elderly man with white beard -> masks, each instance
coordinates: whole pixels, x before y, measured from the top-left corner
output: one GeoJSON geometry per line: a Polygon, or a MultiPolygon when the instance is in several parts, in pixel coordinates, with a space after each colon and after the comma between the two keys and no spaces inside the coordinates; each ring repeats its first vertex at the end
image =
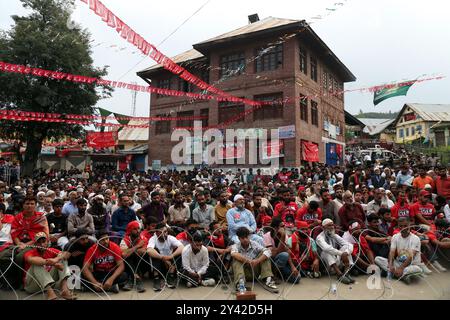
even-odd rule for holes
{"type": "Polygon", "coordinates": [[[325,219],[322,223],[323,231],[317,236],[316,241],[317,244],[321,250],[321,257],[326,264],[328,268],[334,270],[339,281],[345,284],[350,284],[356,281],[350,276],[349,271],[353,264],[353,262],[351,254],[353,250],[353,246],[337,234],[335,232],[335,227],[333,221],[330,219],[325,219]],[[342,266],[344,272],[341,271],[342,266]]]}

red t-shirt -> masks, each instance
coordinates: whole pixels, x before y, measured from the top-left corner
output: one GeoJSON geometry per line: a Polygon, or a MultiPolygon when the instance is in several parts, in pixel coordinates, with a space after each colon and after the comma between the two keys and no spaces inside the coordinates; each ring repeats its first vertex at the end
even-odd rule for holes
{"type": "MultiPolygon", "coordinates": [[[[27,273],[31,266],[31,264],[26,260],[31,257],[40,257],[44,259],[52,259],[56,257],[57,257],[60,252],[61,251],[53,248],[48,248],[41,254],[36,247],[24,254],[24,267],[25,271],[23,276],[24,284],[25,282],[25,278],[27,273]]],[[[44,269],[48,272],[49,272],[55,267],[53,266],[44,266],[44,269]]]]}
{"type": "Polygon", "coordinates": [[[414,216],[418,214],[420,214],[427,220],[433,221],[435,217],[436,213],[433,204],[429,203],[425,204],[427,205],[423,205],[419,202],[416,202],[416,203],[412,205],[412,209],[413,213],[414,216]]]}
{"type": "Polygon", "coordinates": [[[443,178],[439,176],[436,180],[435,183],[437,194],[444,197],[448,200],[450,199],[450,179],[449,177],[443,178]]]}
{"type": "Polygon", "coordinates": [[[280,182],[288,182],[290,177],[292,174],[292,172],[286,172],[286,174],[283,174],[281,171],[278,175],[278,178],[280,182]]]}
{"type": "Polygon", "coordinates": [[[398,218],[402,217],[406,217],[410,219],[413,219],[414,217],[414,213],[411,207],[408,203],[404,202],[406,203],[402,206],[398,203],[397,203],[391,208],[391,212],[392,218],[398,219],[398,218]]]}
{"type": "Polygon", "coordinates": [[[291,217],[295,219],[295,215],[298,209],[298,207],[296,203],[295,202],[291,202],[287,205],[286,206],[284,202],[280,202],[275,206],[274,213],[274,217],[280,216],[283,222],[286,222],[286,218],[289,214],[293,216],[291,217]]]}
{"type": "Polygon", "coordinates": [[[116,267],[116,262],[122,260],[122,253],[120,247],[116,244],[110,241],[108,248],[102,248],[97,244],[93,245],[87,252],[84,260],[84,264],[93,264],[93,271],[104,272],[109,272],[116,267]],[[103,251],[99,250],[103,249],[103,251]]]}
{"type": "Polygon", "coordinates": [[[307,207],[301,207],[297,212],[295,218],[296,222],[298,220],[305,221],[309,224],[311,224],[315,222],[315,220],[321,220],[322,218],[322,211],[320,208],[316,208],[318,209],[312,213],[309,212],[307,207]]]}
{"type": "Polygon", "coordinates": [[[176,236],[176,238],[177,240],[184,241],[188,242],[188,238],[187,233],[188,232],[184,231],[180,233],[176,236]]]}

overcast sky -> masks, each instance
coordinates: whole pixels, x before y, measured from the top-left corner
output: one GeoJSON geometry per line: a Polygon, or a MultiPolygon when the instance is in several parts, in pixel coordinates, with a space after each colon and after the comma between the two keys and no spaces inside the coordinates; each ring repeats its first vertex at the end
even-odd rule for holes
{"type": "MultiPolygon", "coordinates": [[[[450,26],[449,20],[450,1],[442,0],[419,1],[415,0],[332,0],[227,0],[210,0],[208,4],[159,48],[169,57],[192,48],[193,44],[246,25],[249,14],[258,13],[261,19],[271,16],[283,18],[313,21],[312,27],[331,49],[358,79],[354,82],[346,84],[346,89],[351,89],[416,78],[422,75],[445,75],[449,78],[417,84],[412,87],[407,97],[398,97],[383,102],[376,107],[373,106],[373,94],[356,92],[345,94],[345,105],[347,112],[356,113],[361,109],[365,111],[397,111],[407,102],[450,104],[450,26]],[[323,19],[310,19],[321,15],[323,19]]],[[[157,45],[208,0],[166,0],[162,1],[136,0],[121,1],[115,0],[103,0],[104,4],[151,43],[157,45]]],[[[110,65],[108,79],[145,84],[135,73],[155,63],[149,57],[145,58],[131,45],[89,11],[86,5],[77,0],[73,20],[90,30],[94,44],[94,61],[97,66],[110,65]]],[[[116,88],[112,98],[100,101],[99,106],[125,114],[131,114],[131,91],[116,88]]],[[[9,29],[12,23],[11,14],[26,14],[19,0],[1,0],[0,5],[0,29],[9,29]]],[[[146,116],[149,112],[149,98],[147,94],[137,93],[137,115],[146,116]]]]}

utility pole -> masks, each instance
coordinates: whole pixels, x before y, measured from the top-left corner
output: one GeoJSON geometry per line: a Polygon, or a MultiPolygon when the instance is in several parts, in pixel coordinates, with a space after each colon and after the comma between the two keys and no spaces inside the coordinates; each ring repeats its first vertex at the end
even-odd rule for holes
{"type": "MultiPolygon", "coordinates": [[[[137,95],[137,91],[133,90],[132,93],[132,105],[131,114],[133,117],[136,116],[136,107],[137,95]]],[[[136,82],[132,82],[133,85],[137,85],[137,83],[136,82]]]]}

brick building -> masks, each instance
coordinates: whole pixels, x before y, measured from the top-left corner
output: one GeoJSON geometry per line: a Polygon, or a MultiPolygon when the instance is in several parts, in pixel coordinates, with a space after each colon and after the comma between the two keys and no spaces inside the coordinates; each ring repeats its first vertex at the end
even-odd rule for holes
{"type": "MultiPolygon", "coordinates": [[[[235,96],[268,101],[282,99],[290,99],[285,103],[276,105],[266,106],[246,115],[244,119],[231,125],[230,128],[256,128],[273,129],[289,126],[295,126],[295,137],[284,140],[280,164],[287,167],[300,166],[302,159],[302,141],[318,144],[320,162],[333,164],[337,161],[336,153],[345,149],[344,95],[336,96],[330,92],[342,90],[345,82],[355,81],[355,77],[318,36],[305,21],[282,19],[270,17],[260,21],[253,17],[248,25],[230,32],[194,45],[193,49],[173,57],[174,61],[205,81],[235,96]]],[[[152,93],[150,116],[207,116],[208,120],[203,120],[203,125],[217,125],[253,107],[248,105],[218,102],[217,100],[201,101],[190,101],[182,97],[162,96],[152,93]]],[[[156,159],[161,160],[163,166],[171,164],[171,151],[176,142],[169,141],[174,127],[192,126],[193,121],[173,121],[171,122],[157,122],[150,128],[149,143],[149,161],[156,159]]],[[[200,89],[192,87],[189,83],[165,70],[158,64],[136,74],[155,87],[199,93],[200,89]]]]}

